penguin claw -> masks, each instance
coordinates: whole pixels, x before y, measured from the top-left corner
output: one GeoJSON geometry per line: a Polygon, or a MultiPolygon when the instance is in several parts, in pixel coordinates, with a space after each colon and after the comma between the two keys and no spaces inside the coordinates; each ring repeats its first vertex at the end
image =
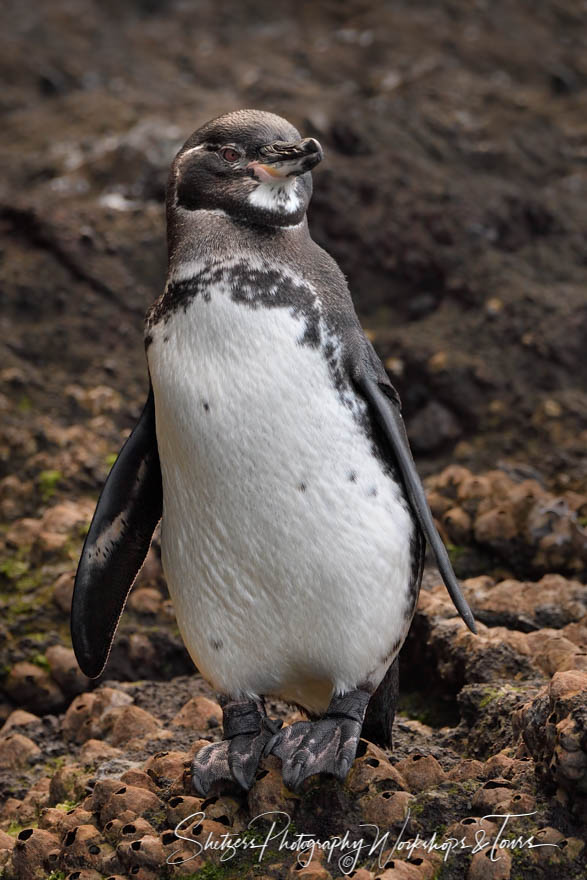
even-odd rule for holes
{"type": "Polygon", "coordinates": [[[264,747],[263,752],[263,757],[269,756],[272,752],[274,746],[277,742],[279,737],[279,732],[274,734],[273,734],[264,747]]]}
{"type": "Polygon", "coordinates": [[[267,745],[266,752],[271,752],[282,760],[282,774],[285,785],[292,791],[297,792],[305,780],[311,776],[322,773],[332,775],[343,783],[353,763],[361,732],[361,724],[353,719],[337,717],[326,717],[314,722],[297,722],[277,733],[267,745]]]}

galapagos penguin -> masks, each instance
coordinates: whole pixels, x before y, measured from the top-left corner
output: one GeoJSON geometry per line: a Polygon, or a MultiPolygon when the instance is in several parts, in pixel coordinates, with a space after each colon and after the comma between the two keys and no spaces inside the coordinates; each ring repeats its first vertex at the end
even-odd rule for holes
{"type": "Polygon", "coordinates": [[[218,780],[230,780],[249,790],[263,753],[280,757],[285,785],[296,791],[311,774],[328,773],[343,781],[351,766],[362,730],[377,743],[390,744],[397,689],[397,656],[410,627],[420,589],[425,539],[429,542],[454,603],[472,632],[476,628],[434,524],[409,448],[397,394],[357,319],[345,278],[334,260],[311,239],[305,214],[312,192],[311,170],[324,156],[316,139],[303,137],[285,120],[268,112],[240,110],[209,121],[189,138],[172,163],[167,195],[169,268],[165,290],[147,313],[145,341],[151,387],[144,410],[112,469],[100,497],[78,566],[72,608],[72,639],[78,662],[87,676],[96,677],[103,670],[124,604],[160,518],[162,562],[182,638],[198,670],[221,695],[225,739],[202,748],[193,760],[192,777],[195,791],[204,797],[218,780]],[[264,697],[277,697],[304,708],[309,719],[283,727],[265,714],[264,697]]]}

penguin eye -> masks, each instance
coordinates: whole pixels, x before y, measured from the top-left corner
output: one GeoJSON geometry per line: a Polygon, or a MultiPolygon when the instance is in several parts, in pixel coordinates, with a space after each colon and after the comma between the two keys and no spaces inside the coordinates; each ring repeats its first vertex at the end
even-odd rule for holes
{"type": "Polygon", "coordinates": [[[220,152],[221,156],[228,162],[233,163],[240,159],[240,155],[238,151],[231,147],[224,147],[220,152]]]}

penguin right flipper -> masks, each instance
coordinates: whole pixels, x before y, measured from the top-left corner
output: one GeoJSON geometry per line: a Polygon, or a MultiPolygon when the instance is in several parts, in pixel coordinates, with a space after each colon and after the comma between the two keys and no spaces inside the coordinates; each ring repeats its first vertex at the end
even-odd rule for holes
{"type": "Polygon", "coordinates": [[[104,668],[127,596],[147,554],[154,530],[162,514],[162,482],[155,428],[155,412],[153,391],[150,387],[146,403],[138,422],[123,447],[108,477],[101,494],[84,544],[75,580],[71,614],[71,632],[74,651],[82,671],[91,678],[98,677],[104,668]]]}
{"type": "Polygon", "coordinates": [[[399,398],[369,342],[365,339],[368,349],[363,348],[362,355],[354,364],[353,378],[357,387],[369,405],[370,410],[389,444],[402,478],[407,497],[421,529],[435,555],[439,570],[453,602],[463,620],[473,633],[477,632],[474,617],[462,593],[454,572],[445,546],[437,531],[422,483],[416,469],[400,409],[399,398]]]}

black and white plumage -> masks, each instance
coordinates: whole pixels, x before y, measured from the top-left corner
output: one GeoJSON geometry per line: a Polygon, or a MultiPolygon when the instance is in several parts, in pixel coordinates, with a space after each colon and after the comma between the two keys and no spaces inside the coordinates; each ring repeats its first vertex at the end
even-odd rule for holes
{"type": "Polygon", "coordinates": [[[72,634],[77,657],[86,674],[97,675],[103,667],[128,590],[146,552],[162,505],[162,559],[182,638],[201,673],[223,696],[226,741],[206,748],[194,761],[194,786],[204,794],[218,778],[229,777],[249,788],[263,750],[281,756],[285,781],[293,788],[314,772],[331,772],[343,779],[352,762],[363,723],[377,740],[390,743],[397,675],[396,658],[408,632],[420,588],[424,534],[432,544],[451,595],[469,626],[475,628],[434,525],[409,451],[396,393],[358,322],[344,277],[333,259],[310,239],[305,213],[312,191],[310,170],[323,156],[317,140],[303,139],[284,119],[258,111],[239,111],[209,122],[188,140],[172,164],[167,202],[169,266],[166,290],[147,315],[146,346],[152,388],[143,416],[113,469],[100,500],[79,565],[72,612],[72,634]],[[280,730],[263,713],[265,696],[281,697],[322,718],[280,730]]]}

